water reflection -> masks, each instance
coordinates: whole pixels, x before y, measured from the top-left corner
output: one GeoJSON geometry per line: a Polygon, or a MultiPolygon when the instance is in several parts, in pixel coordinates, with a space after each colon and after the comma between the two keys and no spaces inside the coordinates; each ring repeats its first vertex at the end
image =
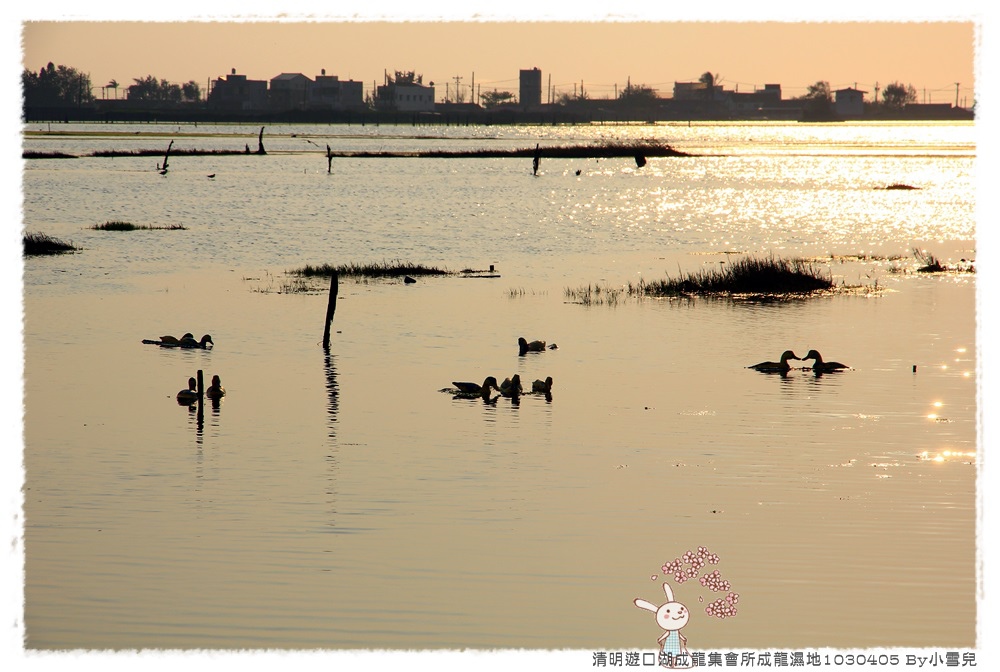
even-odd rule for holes
{"type": "Polygon", "coordinates": [[[338,457],[336,449],[336,430],[338,421],[339,401],[339,388],[335,363],[335,356],[331,353],[328,338],[323,345],[323,363],[325,378],[325,387],[327,395],[327,418],[328,436],[331,446],[331,452],[326,455],[328,474],[326,478],[328,484],[325,491],[327,508],[329,519],[326,525],[330,528],[337,529],[338,499],[337,481],[338,457]]]}
{"type": "Polygon", "coordinates": [[[336,430],[337,416],[339,405],[339,387],[337,381],[337,374],[335,364],[335,359],[331,352],[328,343],[324,347],[324,369],[326,381],[325,383],[328,399],[327,403],[328,421],[328,435],[331,440],[336,440],[336,430]]]}

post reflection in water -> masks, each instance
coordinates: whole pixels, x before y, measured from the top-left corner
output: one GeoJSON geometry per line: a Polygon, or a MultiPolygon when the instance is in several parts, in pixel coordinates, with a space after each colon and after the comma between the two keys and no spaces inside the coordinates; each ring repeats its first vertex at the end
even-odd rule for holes
{"type": "Polygon", "coordinates": [[[324,346],[324,368],[326,379],[326,387],[328,398],[329,432],[328,436],[333,441],[336,437],[336,429],[339,390],[336,375],[336,370],[333,356],[328,345],[324,346]]]}
{"type": "Polygon", "coordinates": [[[330,440],[331,450],[326,457],[329,472],[328,479],[329,484],[326,491],[328,497],[329,511],[330,518],[328,524],[331,528],[337,528],[337,503],[336,472],[337,468],[336,429],[339,400],[339,388],[336,375],[335,358],[331,353],[328,341],[323,347],[324,351],[324,361],[325,385],[328,397],[327,409],[328,415],[328,436],[330,440]]]}

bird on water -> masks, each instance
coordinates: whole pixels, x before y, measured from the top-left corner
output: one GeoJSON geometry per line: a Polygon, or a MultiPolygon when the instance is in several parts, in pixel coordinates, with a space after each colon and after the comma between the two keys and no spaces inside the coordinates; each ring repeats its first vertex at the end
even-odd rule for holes
{"type": "Polygon", "coordinates": [[[815,360],[812,368],[815,373],[829,373],[850,368],[846,365],[835,361],[828,362],[824,361],[821,355],[818,351],[813,349],[808,351],[807,355],[800,359],[804,360],[815,360]]]}
{"type": "Polygon", "coordinates": [[[188,383],[188,389],[183,389],[177,393],[176,398],[178,404],[185,405],[189,405],[197,401],[198,397],[196,386],[196,378],[190,377],[188,383]]]}
{"type": "Polygon", "coordinates": [[[518,342],[520,355],[524,355],[528,352],[537,352],[544,351],[546,347],[546,341],[537,340],[529,342],[523,337],[519,337],[518,342]]]}
{"type": "Polygon", "coordinates": [[[749,366],[748,368],[767,373],[787,373],[791,368],[787,361],[791,359],[802,360],[790,350],[786,350],[782,354],[779,362],[768,361],[749,366]]]}
{"type": "Polygon", "coordinates": [[[452,383],[461,393],[469,395],[488,395],[490,390],[494,389],[499,392],[500,388],[496,378],[493,376],[487,376],[481,385],[470,382],[454,382],[452,383]]]}

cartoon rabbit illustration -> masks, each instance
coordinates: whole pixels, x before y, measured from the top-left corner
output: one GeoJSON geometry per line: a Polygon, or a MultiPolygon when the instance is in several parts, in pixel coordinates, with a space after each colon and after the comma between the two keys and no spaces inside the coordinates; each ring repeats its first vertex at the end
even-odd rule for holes
{"type": "Polygon", "coordinates": [[[681,663],[688,660],[686,644],[687,640],[679,631],[688,623],[689,613],[685,605],[674,600],[670,586],[665,582],[663,588],[667,601],[658,607],[647,601],[637,597],[633,603],[638,607],[655,613],[656,623],[666,631],[656,640],[662,647],[661,664],[671,667],[687,668],[691,665],[681,663]]]}

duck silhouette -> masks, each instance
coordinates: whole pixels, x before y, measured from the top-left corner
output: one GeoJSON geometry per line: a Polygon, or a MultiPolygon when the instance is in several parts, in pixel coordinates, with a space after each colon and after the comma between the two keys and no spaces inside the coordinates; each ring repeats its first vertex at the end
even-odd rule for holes
{"type": "Polygon", "coordinates": [[[213,375],[211,386],[206,390],[205,395],[214,400],[225,396],[226,392],[221,383],[220,375],[213,375]]]}
{"type": "Polygon", "coordinates": [[[171,335],[160,336],[160,342],[164,344],[173,345],[179,345],[182,339],[193,338],[193,334],[189,333],[185,333],[180,339],[171,335]]]}
{"type": "Polygon", "coordinates": [[[523,393],[520,376],[519,374],[514,374],[511,378],[507,378],[500,384],[499,388],[502,396],[507,397],[516,397],[523,393]]]}
{"type": "Polygon", "coordinates": [[[767,373],[786,373],[792,368],[788,363],[789,359],[801,360],[792,350],[787,350],[782,353],[779,362],[768,361],[749,366],[748,368],[767,373]]]}
{"type": "Polygon", "coordinates": [[[194,348],[207,349],[210,344],[214,346],[214,342],[209,334],[205,334],[200,340],[195,340],[193,336],[187,335],[180,340],[179,347],[186,348],[194,348]]]}
{"type": "Polygon", "coordinates": [[[551,392],[553,381],[552,377],[550,376],[543,380],[538,379],[532,382],[532,392],[539,393],[543,393],[547,394],[551,392]]]}
{"type": "Polygon", "coordinates": [[[524,355],[528,352],[537,352],[544,351],[546,347],[545,341],[537,340],[529,342],[523,337],[519,337],[518,342],[520,355],[524,355]]]}
{"type": "Polygon", "coordinates": [[[191,333],[187,333],[179,338],[169,335],[161,336],[159,340],[149,339],[143,339],[141,343],[148,344],[152,344],[164,347],[180,347],[182,342],[186,339],[193,339],[193,335],[191,333]]]}
{"type": "Polygon", "coordinates": [[[835,361],[828,362],[824,361],[820,353],[813,349],[808,351],[807,355],[800,359],[804,360],[815,360],[811,370],[817,373],[829,373],[851,368],[846,365],[835,361]]]}
{"type": "Polygon", "coordinates": [[[179,405],[190,405],[198,400],[198,395],[196,387],[197,383],[195,378],[191,377],[188,382],[188,389],[183,389],[177,393],[176,398],[179,405]]]}
{"type": "Polygon", "coordinates": [[[487,376],[481,385],[470,382],[453,382],[452,384],[458,389],[460,393],[467,395],[479,395],[488,396],[491,389],[501,391],[496,378],[492,376],[487,376]]]}

